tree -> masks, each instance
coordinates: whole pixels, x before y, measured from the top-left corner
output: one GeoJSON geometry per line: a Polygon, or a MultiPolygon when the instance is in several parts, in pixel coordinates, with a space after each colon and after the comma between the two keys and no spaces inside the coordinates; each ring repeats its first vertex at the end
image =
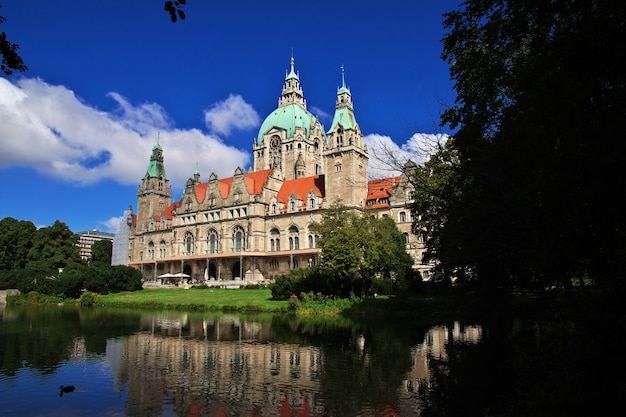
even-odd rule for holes
{"type": "Polygon", "coordinates": [[[367,214],[363,215],[340,204],[335,204],[325,212],[320,223],[313,225],[313,230],[320,234],[321,261],[320,270],[321,274],[329,277],[332,282],[330,287],[335,289],[337,295],[346,296],[352,292],[364,296],[370,289],[374,278],[398,278],[403,279],[413,264],[413,260],[407,252],[403,236],[391,218],[376,218],[367,214]]]}
{"type": "MultiPolygon", "coordinates": [[[[490,287],[513,285],[540,288],[555,284],[567,285],[575,274],[590,273],[601,283],[621,286],[620,278],[626,270],[626,233],[623,215],[626,205],[615,193],[626,185],[620,162],[626,148],[622,126],[626,104],[626,66],[613,56],[626,40],[626,4],[616,0],[471,0],[445,15],[444,27],[450,31],[443,39],[443,57],[450,65],[450,73],[458,94],[455,104],[444,112],[442,122],[457,130],[447,149],[458,160],[452,170],[433,171],[432,181],[442,180],[444,203],[435,196],[422,196],[419,207],[437,215],[429,220],[433,234],[428,246],[445,266],[475,268],[480,281],[490,287]],[[437,175],[452,173],[448,181],[437,175]]],[[[436,157],[442,162],[447,155],[441,154],[436,157]]]]}
{"type": "MultiPolygon", "coordinates": [[[[2,55],[2,61],[0,65],[0,70],[7,75],[11,75],[14,70],[22,72],[26,71],[28,69],[17,52],[19,45],[8,41],[5,32],[0,32],[0,55],[2,55]]],[[[0,15],[0,24],[5,22],[6,18],[0,15]]]]}
{"type": "Polygon", "coordinates": [[[31,221],[19,221],[10,217],[0,220],[0,271],[11,271],[25,268],[26,257],[32,245],[36,227],[31,221]]]}
{"type": "Polygon", "coordinates": [[[79,249],[76,244],[77,238],[75,234],[70,230],[66,224],[58,220],[51,226],[38,229],[35,233],[33,240],[33,244],[28,253],[26,267],[44,271],[45,270],[52,275],[56,275],[59,269],[63,268],[71,262],[80,262],[79,249]]]}
{"type": "Polygon", "coordinates": [[[186,0],[178,0],[176,1],[166,1],[164,4],[164,9],[170,16],[172,23],[174,23],[179,19],[183,20],[187,17],[182,9],[186,4],[186,0]]]}
{"type": "Polygon", "coordinates": [[[107,267],[111,266],[112,254],[112,242],[108,240],[100,240],[93,243],[91,248],[91,252],[90,265],[94,266],[103,267],[107,267]]]}

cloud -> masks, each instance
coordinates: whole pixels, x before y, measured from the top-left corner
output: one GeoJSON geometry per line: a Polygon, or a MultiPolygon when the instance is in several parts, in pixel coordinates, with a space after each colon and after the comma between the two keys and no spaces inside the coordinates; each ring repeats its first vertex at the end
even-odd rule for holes
{"type": "Polygon", "coordinates": [[[437,145],[443,143],[448,139],[448,135],[444,134],[437,134],[415,133],[405,143],[399,144],[395,142],[388,136],[376,134],[371,134],[364,136],[364,143],[367,145],[369,154],[368,177],[372,179],[382,178],[397,175],[401,172],[401,168],[409,159],[418,164],[423,164],[437,149],[437,145]]]}
{"type": "Polygon", "coordinates": [[[319,117],[318,118],[322,124],[329,124],[333,121],[332,120],[333,115],[332,115],[317,107],[313,106],[312,105],[309,109],[311,113],[317,117],[319,117]]]}
{"type": "Polygon", "coordinates": [[[216,103],[209,109],[205,111],[204,115],[207,128],[211,131],[217,134],[221,134],[226,136],[230,135],[231,129],[237,129],[242,130],[252,128],[259,126],[260,122],[259,116],[250,104],[246,103],[240,95],[231,95],[226,100],[216,103]]]}
{"type": "Polygon", "coordinates": [[[120,216],[116,217],[113,217],[105,221],[101,222],[100,223],[105,232],[117,232],[121,224],[121,222],[125,220],[125,216],[120,216]]]}
{"type": "MultiPolygon", "coordinates": [[[[15,167],[29,167],[47,176],[78,184],[91,184],[107,179],[126,185],[137,184],[147,168],[152,147],[158,140],[164,149],[167,175],[173,185],[183,184],[193,173],[196,166],[207,175],[214,171],[219,177],[231,176],[237,166],[248,166],[250,158],[249,153],[227,145],[216,135],[204,133],[197,129],[178,129],[173,127],[169,115],[156,103],[134,105],[117,93],[108,94],[118,105],[112,112],[103,112],[82,101],[68,87],[51,85],[39,79],[22,79],[14,83],[0,77],[0,168],[15,167]],[[195,155],[198,159],[190,160],[189,155],[195,155]]],[[[252,120],[256,113],[237,95],[226,100],[231,105],[218,104],[222,120],[252,120]],[[248,106],[248,113],[241,111],[248,106]],[[235,113],[229,116],[228,109],[235,113]]],[[[228,124],[222,124],[222,130],[227,129],[228,124]]]]}

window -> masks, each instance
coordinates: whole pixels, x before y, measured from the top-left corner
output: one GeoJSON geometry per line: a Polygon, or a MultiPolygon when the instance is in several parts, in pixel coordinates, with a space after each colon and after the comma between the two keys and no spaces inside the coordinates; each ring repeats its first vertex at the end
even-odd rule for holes
{"type": "Polygon", "coordinates": [[[335,166],[336,172],[341,172],[342,170],[342,164],[340,163],[336,163],[335,166]]]}
{"type": "Polygon", "coordinates": [[[280,249],[280,243],[279,236],[280,232],[277,228],[273,228],[270,232],[270,247],[271,251],[279,251],[280,249]]]}
{"type": "Polygon", "coordinates": [[[406,222],[406,213],[404,212],[400,212],[399,216],[399,220],[401,223],[406,222]]]}
{"type": "Polygon", "coordinates": [[[269,268],[273,270],[277,270],[279,268],[279,264],[277,259],[271,259],[269,263],[269,268]]]}
{"type": "Polygon", "coordinates": [[[218,252],[218,237],[217,233],[218,232],[213,229],[211,230],[210,230],[207,238],[208,242],[208,252],[212,254],[218,252]]]}
{"type": "Polygon", "coordinates": [[[148,259],[154,259],[155,257],[155,246],[153,242],[151,240],[148,245],[148,259]]]}
{"type": "Polygon", "coordinates": [[[166,244],[164,240],[161,240],[159,244],[159,257],[161,258],[166,257],[166,244]]]}
{"type": "Polygon", "coordinates": [[[194,239],[193,234],[189,233],[188,231],[185,235],[184,240],[184,251],[186,255],[192,255],[194,252],[194,239]]]}
{"type": "Polygon", "coordinates": [[[245,234],[243,229],[239,226],[238,226],[234,229],[233,238],[233,251],[238,252],[245,250],[245,234]]]}
{"type": "Polygon", "coordinates": [[[410,237],[408,233],[403,233],[405,241],[405,244],[408,245],[410,244],[410,237]]]}
{"type": "Polygon", "coordinates": [[[298,227],[294,225],[292,225],[289,229],[289,235],[290,233],[289,242],[289,249],[291,250],[295,250],[299,249],[299,239],[298,235],[299,231],[298,227]]]}

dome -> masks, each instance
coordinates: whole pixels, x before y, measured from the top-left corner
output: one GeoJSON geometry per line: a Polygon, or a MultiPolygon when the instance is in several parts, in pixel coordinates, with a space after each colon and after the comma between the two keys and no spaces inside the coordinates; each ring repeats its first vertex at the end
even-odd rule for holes
{"type": "Polygon", "coordinates": [[[261,145],[265,142],[263,137],[270,129],[275,128],[286,130],[286,138],[292,138],[296,128],[302,128],[307,138],[309,137],[311,130],[315,125],[316,121],[316,117],[298,104],[290,104],[288,105],[279,107],[266,117],[260,128],[257,138],[257,145],[261,145]]]}

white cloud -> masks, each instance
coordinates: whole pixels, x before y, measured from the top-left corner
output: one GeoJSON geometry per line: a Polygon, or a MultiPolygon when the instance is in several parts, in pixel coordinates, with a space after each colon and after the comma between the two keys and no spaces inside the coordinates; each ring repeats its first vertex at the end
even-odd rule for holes
{"type": "Polygon", "coordinates": [[[333,121],[332,120],[333,115],[332,115],[317,107],[313,106],[312,105],[309,109],[312,114],[318,117],[318,118],[322,124],[329,124],[333,121]]]}
{"type": "Polygon", "coordinates": [[[125,220],[124,216],[121,216],[117,217],[113,217],[105,221],[101,222],[100,223],[105,232],[117,232],[120,226],[122,221],[125,220]]]}
{"type": "Polygon", "coordinates": [[[259,116],[252,106],[244,101],[240,95],[231,95],[225,100],[214,104],[210,109],[206,110],[204,115],[207,128],[211,131],[217,134],[230,135],[231,129],[245,129],[257,127],[260,123],[259,116]]]}
{"type": "Polygon", "coordinates": [[[409,159],[418,164],[423,164],[437,149],[437,145],[444,143],[449,136],[445,134],[434,134],[416,133],[404,143],[400,145],[396,143],[388,136],[376,134],[371,134],[364,136],[364,143],[367,145],[369,154],[368,177],[372,179],[389,177],[400,173],[400,169],[409,159]]]}
{"type": "MultiPolygon", "coordinates": [[[[125,185],[136,184],[145,173],[152,147],[158,139],[163,148],[167,175],[174,186],[184,183],[188,177],[192,176],[197,162],[201,172],[207,175],[214,171],[219,177],[231,176],[237,166],[247,166],[250,158],[248,153],[223,143],[219,137],[204,133],[197,129],[184,130],[173,128],[168,115],[159,105],[151,103],[134,106],[116,92],[108,94],[119,106],[111,113],[103,112],[85,103],[66,87],[50,85],[39,79],[22,79],[14,84],[0,77],[0,168],[15,166],[29,167],[45,175],[80,184],[92,184],[104,179],[109,179],[125,185]],[[198,159],[190,160],[189,155],[195,155],[198,159]]],[[[238,96],[226,101],[234,104],[221,107],[221,120],[253,120],[257,113],[238,96]],[[228,108],[236,114],[229,117],[228,108]]],[[[222,130],[229,130],[228,124],[222,124],[222,130]]]]}

